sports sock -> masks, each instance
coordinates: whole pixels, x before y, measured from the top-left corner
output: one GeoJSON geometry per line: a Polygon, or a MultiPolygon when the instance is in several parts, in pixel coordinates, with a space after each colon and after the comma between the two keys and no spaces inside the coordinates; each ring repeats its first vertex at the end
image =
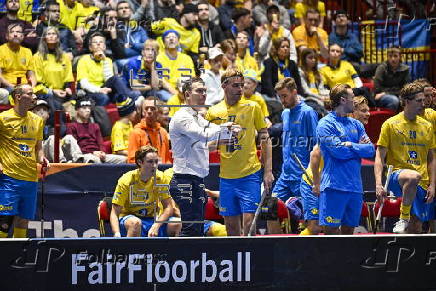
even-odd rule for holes
{"type": "Polygon", "coordinates": [[[400,207],[400,219],[409,220],[410,220],[410,217],[411,205],[405,205],[402,203],[400,207]]]}
{"type": "Polygon", "coordinates": [[[26,238],[27,236],[27,229],[22,228],[14,227],[13,238],[26,238]]]}

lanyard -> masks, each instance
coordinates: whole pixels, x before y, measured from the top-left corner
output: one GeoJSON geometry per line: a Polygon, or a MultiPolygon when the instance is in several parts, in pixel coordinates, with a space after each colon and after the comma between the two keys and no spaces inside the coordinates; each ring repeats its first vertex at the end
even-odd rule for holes
{"type": "Polygon", "coordinates": [[[150,135],[149,134],[147,130],[145,130],[145,132],[147,136],[147,138],[151,146],[152,146],[159,150],[163,143],[162,141],[162,137],[160,132],[160,128],[158,131],[159,141],[159,147],[153,145],[153,143],[150,135]]]}

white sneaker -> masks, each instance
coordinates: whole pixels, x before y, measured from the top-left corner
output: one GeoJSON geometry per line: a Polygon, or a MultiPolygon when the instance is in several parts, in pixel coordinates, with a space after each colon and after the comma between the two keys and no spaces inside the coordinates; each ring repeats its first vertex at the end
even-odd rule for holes
{"type": "Polygon", "coordinates": [[[401,219],[397,222],[396,222],[394,227],[393,230],[394,233],[403,234],[407,233],[407,229],[409,222],[410,221],[403,219],[401,219]]]}

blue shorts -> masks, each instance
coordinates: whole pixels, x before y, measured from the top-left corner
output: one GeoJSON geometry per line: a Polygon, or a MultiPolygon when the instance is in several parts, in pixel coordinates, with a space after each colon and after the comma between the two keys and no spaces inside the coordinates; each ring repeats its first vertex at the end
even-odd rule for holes
{"type": "Polygon", "coordinates": [[[0,215],[10,215],[8,216],[16,215],[22,218],[32,220],[30,219],[34,219],[36,210],[37,198],[37,182],[27,181],[15,179],[4,174],[0,174],[0,215]]]}
{"type": "Polygon", "coordinates": [[[291,197],[300,197],[300,180],[286,180],[282,179],[282,174],[277,181],[274,187],[272,192],[274,197],[278,197],[280,199],[284,202],[291,197]]]}
{"type": "MultiPolygon", "coordinates": [[[[430,203],[425,203],[425,197],[427,193],[425,189],[418,185],[415,198],[412,204],[411,213],[417,217],[421,221],[428,221],[434,219],[434,202],[430,203]]],[[[399,182],[399,175],[402,170],[398,170],[393,172],[390,178],[388,185],[388,191],[391,191],[397,197],[402,197],[403,195],[401,186],[399,182]]]]}
{"type": "Polygon", "coordinates": [[[260,202],[261,194],[262,170],[258,171],[245,177],[234,179],[230,179],[220,178],[220,214],[223,216],[236,216],[245,213],[255,213],[257,207],[260,202]]]}
{"type": "Polygon", "coordinates": [[[363,197],[362,193],[348,192],[327,188],[321,192],[319,200],[319,225],[323,225],[333,227],[338,227],[342,225],[351,227],[355,227],[359,225],[360,218],[362,209],[363,197]]]}
{"type": "MultiPolygon", "coordinates": [[[[142,237],[146,237],[148,236],[148,232],[154,223],[154,219],[152,218],[140,218],[142,222],[141,238],[142,237]]],[[[127,230],[124,224],[127,219],[133,217],[137,217],[134,215],[127,215],[125,216],[120,218],[119,220],[120,228],[120,232],[121,236],[127,236],[127,230]]],[[[167,224],[163,223],[159,229],[158,233],[158,237],[167,237],[167,224]]]]}
{"type": "Polygon", "coordinates": [[[300,191],[303,203],[304,217],[305,220],[318,220],[319,218],[319,197],[313,194],[312,191],[312,186],[308,185],[302,178],[300,186],[300,191]]]}

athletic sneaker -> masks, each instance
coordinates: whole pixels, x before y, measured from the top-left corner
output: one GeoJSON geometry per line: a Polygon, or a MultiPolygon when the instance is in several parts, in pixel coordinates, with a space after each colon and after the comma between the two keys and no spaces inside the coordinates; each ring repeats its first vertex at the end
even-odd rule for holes
{"type": "Polygon", "coordinates": [[[403,219],[401,219],[397,222],[396,222],[394,227],[393,230],[394,233],[403,234],[407,233],[407,229],[409,222],[410,221],[403,219]]]}

